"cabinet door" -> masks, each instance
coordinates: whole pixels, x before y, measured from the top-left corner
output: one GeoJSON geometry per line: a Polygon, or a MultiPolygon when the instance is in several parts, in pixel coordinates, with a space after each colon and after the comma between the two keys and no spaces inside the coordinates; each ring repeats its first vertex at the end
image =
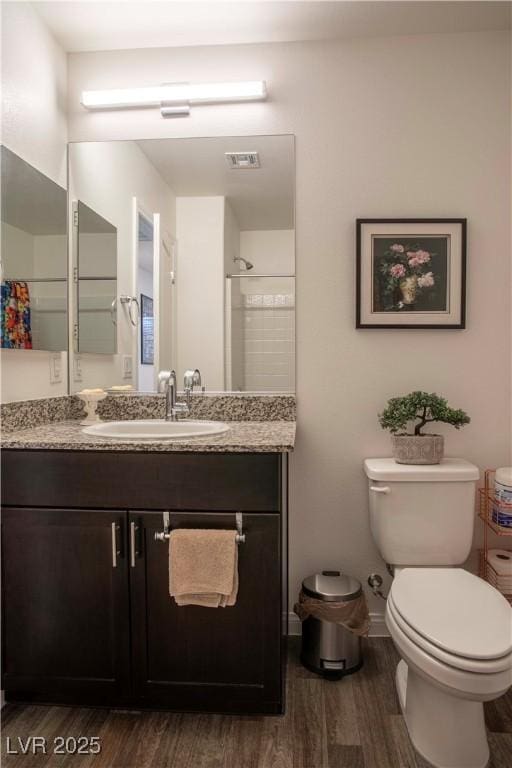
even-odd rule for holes
{"type": "Polygon", "coordinates": [[[78,703],[114,701],[124,693],[129,680],[129,617],[126,545],[126,513],[92,510],[5,508],[2,517],[3,645],[3,685],[9,698],[78,703]]]}
{"type": "MultiPolygon", "coordinates": [[[[239,545],[239,590],[236,606],[226,608],[178,607],[169,594],[169,543],[155,540],[154,534],[163,528],[162,513],[141,512],[130,514],[129,518],[134,538],[134,558],[130,569],[134,695],[149,704],[173,709],[227,712],[282,712],[282,690],[280,530],[279,514],[243,514],[243,523],[246,540],[239,545]]],[[[232,528],[235,524],[234,513],[171,513],[171,527],[232,528]]]]}

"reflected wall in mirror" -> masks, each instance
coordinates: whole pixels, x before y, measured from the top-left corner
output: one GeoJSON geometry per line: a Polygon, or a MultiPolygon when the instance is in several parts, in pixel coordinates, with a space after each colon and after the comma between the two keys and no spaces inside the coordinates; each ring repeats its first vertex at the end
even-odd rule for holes
{"type": "Polygon", "coordinates": [[[74,206],[74,225],[76,229],[76,255],[74,262],[75,283],[77,287],[76,298],[75,333],[76,351],[80,353],[115,354],[117,350],[116,317],[117,299],[117,231],[114,226],[82,201],[78,201],[74,206]]]}
{"type": "Polygon", "coordinates": [[[67,195],[64,189],[2,145],[1,150],[1,237],[2,271],[0,320],[1,330],[1,348],[6,349],[29,349],[51,351],[65,351],[68,347],[67,294],[67,195]]]}
{"type": "Polygon", "coordinates": [[[69,160],[70,197],[88,206],[117,230],[118,250],[117,277],[117,355],[101,361],[81,354],[79,382],[71,372],[72,387],[130,384],[141,391],[155,390],[158,370],[175,368],[180,384],[187,369],[199,368],[207,391],[293,392],[295,388],[295,173],[294,136],[286,135],[78,143],[70,145],[69,160]],[[140,301],[141,294],[153,300],[153,365],[141,362],[141,313],[129,310],[136,305],[118,300],[127,296],[140,301]]]}

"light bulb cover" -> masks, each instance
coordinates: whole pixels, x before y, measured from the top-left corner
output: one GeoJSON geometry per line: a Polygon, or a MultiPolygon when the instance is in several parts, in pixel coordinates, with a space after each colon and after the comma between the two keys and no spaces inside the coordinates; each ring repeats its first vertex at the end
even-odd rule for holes
{"type": "Polygon", "coordinates": [[[88,109],[116,109],[159,106],[164,103],[166,106],[186,104],[199,104],[264,100],[267,96],[266,81],[243,81],[241,82],[207,83],[180,83],[146,87],[82,91],[81,104],[88,109]]]}

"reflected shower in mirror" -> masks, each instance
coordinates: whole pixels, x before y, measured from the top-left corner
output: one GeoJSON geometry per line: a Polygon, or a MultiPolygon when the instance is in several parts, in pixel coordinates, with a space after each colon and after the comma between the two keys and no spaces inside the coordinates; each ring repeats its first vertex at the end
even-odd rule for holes
{"type": "Polygon", "coordinates": [[[0,320],[1,326],[1,347],[5,349],[28,349],[52,351],[64,351],[68,349],[67,296],[67,195],[64,189],[2,145],[1,150],[1,232],[2,271],[0,320]]]}
{"type": "MultiPolygon", "coordinates": [[[[84,202],[117,230],[117,355],[89,363],[87,355],[81,355],[81,369],[85,374],[77,384],[71,371],[72,387],[126,385],[142,391],[155,390],[158,371],[175,369],[180,385],[186,370],[199,368],[207,391],[293,392],[295,388],[295,173],[294,136],[284,135],[75,143],[69,146],[70,197],[84,202]],[[150,299],[153,312],[151,320],[151,355],[147,351],[150,299]],[[145,301],[144,320],[135,307],[145,301]]],[[[107,325],[95,335],[109,338],[107,325]]],[[[80,353],[87,351],[80,342],[80,353]]]]}
{"type": "Polygon", "coordinates": [[[76,263],[77,289],[77,326],[75,330],[76,351],[80,353],[113,354],[117,351],[116,316],[117,296],[117,230],[111,223],[81,201],[74,206],[77,235],[76,263]]]}

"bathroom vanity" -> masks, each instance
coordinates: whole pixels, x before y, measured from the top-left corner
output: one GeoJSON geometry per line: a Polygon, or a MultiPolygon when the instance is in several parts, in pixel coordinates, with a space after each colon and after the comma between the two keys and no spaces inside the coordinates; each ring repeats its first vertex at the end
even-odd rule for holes
{"type": "Polygon", "coordinates": [[[287,451],[293,447],[292,424],[279,422],[266,424],[232,424],[229,434],[183,447],[176,443],[128,445],[84,436],[78,424],[53,424],[6,437],[2,457],[3,685],[7,700],[125,707],[243,713],[280,713],[284,707],[284,621],[286,609],[287,451]],[[233,608],[178,607],[169,595],[168,542],[155,537],[164,528],[164,512],[169,512],[171,527],[235,528],[235,513],[241,513],[245,542],[239,544],[239,594],[233,608]]]}
{"type": "Polygon", "coordinates": [[[69,143],[67,185],[63,190],[24,160],[2,147],[2,256],[9,297],[17,298],[17,332],[5,361],[9,373],[2,394],[2,556],[3,686],[7,700],[238,713],[276,713],[284,711],[283,644],[287,611],[287,453],[293,449],[295,427],[295,151],[293,135],[69,143]],[[178,607],[169,594],[169,541],[155,535],[177,527],[235,528],[239,516],[245,540],[238,545],[239,591],[234,608],[178,607]],[[155,432],[163,417],[230,423],[226,432],[183,439],[155,432]],[[79,422],[85,415],[76,393],[86,388],[102,422],[130,422],[130,437],[117,424],[117,435],[84,434],[79,422]],[[244,182],[223,163],[248,151],[273,174],[248,172],[244,182]],[[151,419],[154,438],[132,431],[151,419]],[[18,403],[20,378],[31,400],[18,403]],[[23,231],[27,257],[20,260],[19,231],[23,231]],[[30,355],[30,346],[51,357],[30,355]],[[164,386],[170,403],[156,393],[164,386]]]}

